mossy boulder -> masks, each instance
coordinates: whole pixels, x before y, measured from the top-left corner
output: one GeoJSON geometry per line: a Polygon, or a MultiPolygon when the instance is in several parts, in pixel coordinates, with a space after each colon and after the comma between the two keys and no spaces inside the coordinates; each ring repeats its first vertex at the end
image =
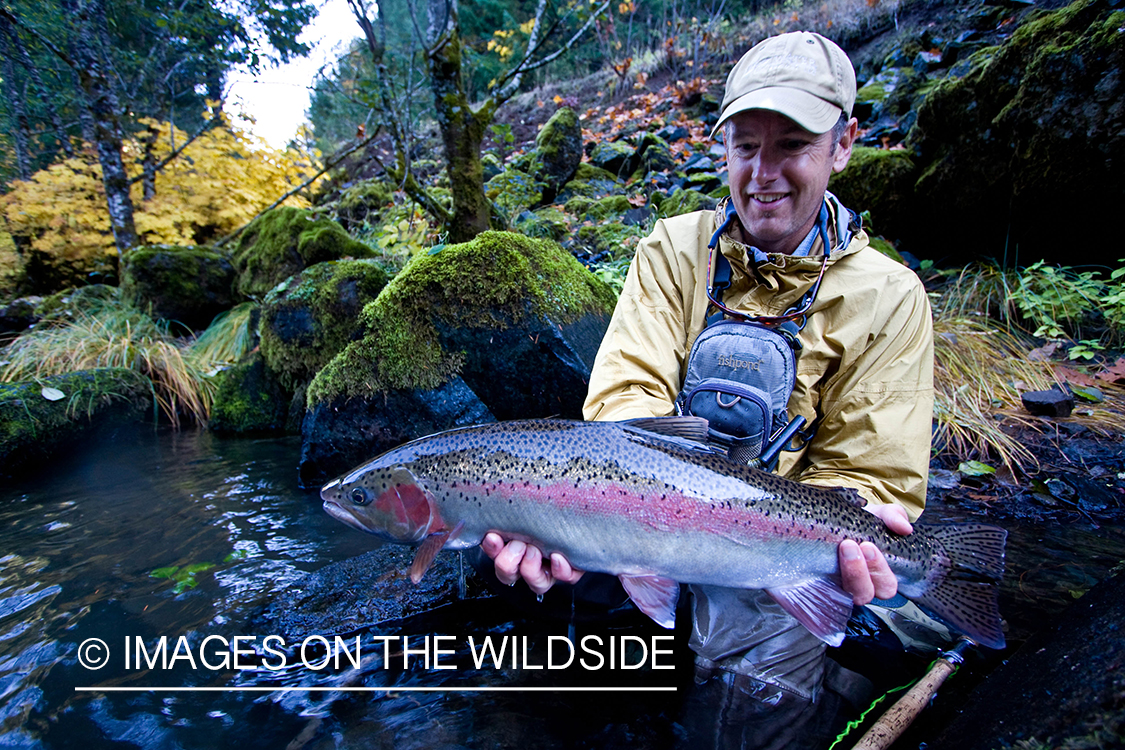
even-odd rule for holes
{"type": "Polygon", "coordinates": [[[571,232],[571,217],[564,211],[554,206],[548,206],[531,211],[527,211],[518,216],[512,227],[513,231],[532,238],[544,238],[559,241],[565,238],[571,232]]]}
{"type": "Polygon", "coordinates": [[[295,275],[270,291],[263,300],[259,330],[261,351],[269,368],[278,375],[283,385],[290,390],[309,380],[348,343],[361,337],[362,329],[358,321],[363,307],[377,297],[387,283],[387,273],[373,260],[348,260],[316,264],[295,275]]]}
{"type": "Polygon", "coordinates": [[[239,363],[215,375],[218,385],[214,398],[208,428],[216,433],[274,433],[284,431],[289,413],[291,397],[291,391],[287,390],[267,365],[260,351],[253,353],[239,363]]]}
{"type": "Polygon", "coordinates": [[[1100,0],[1080,0],[1058,11],[1034,11],[1003,45],[974,53],[964,77],[947,79],[934,86],[921,106],[910,140],[917,151],[921,172],[915,188],[926,210],[918,215],[912,245],[929,254],[939,253],[954,262],[1018,251],[1021,265],[1039,258],[1072,263],[1074,248],[1083,248],[1085,263],[1111,265],[1120,257],[1119,242],[1111,220],[1125,191],[1125,80],[1125,32],[1125,13],[1100,0]],[[957,236],[974,238],[971,243],[951,242],[941,227],[955,226],[957,236]],[[1062,196],[1064,209],[1052,209],[1062,196]]]}
{"type": "Polygon", "coordinates": [[[916,220],[913,205],[914,183],[917,178],[917,170],[909,152],[901,149],[893,150],[855,146],[847,167],[830,178],[829,189],[849,208],[857,212],[869,211],[875,229],[881,234],[891,237],[901,237],[915,229],[916,220]]]}
{"type": "Polygon", "coordinates": [[[94,284],[64,290],[43,298],[36,308],[35,313],[40,319],[49,321],[73,319],[77,316],[95,314],[108,304],[116,304],[120,295],[119,287],[102,284],[94,284]]]}
{"type": "Polygon", "coordinates": [[[485,183],[485,194],[493,203],[498,213],[510,221],[524,211],[539,205],[543,202],[546,183],[526,172],[511,166],[485,183]]]}
{"type": "Polygon", "coordinates": [[[37,313],[37,309],[43,301],[41,297],[32,296],[14,299],[0,309],[0,335],[5,334],[22,332],[40,320],[41,316],[37,313]]]}
{"type": "Polygon", "coordinates": [[[419,255],[362,312],[367,334],[343,349],[312,381],[307,395],[310,410],[303,425],[302,481],[312,482],[409,438],[475,419],[580,415],[591,365],[615,302],[613,291],[555,243],[505,232],[485,232],[469,243],[447,246],[435,253],[419,255]],[[350,432],[360,441],[354,447],[342,446],[332,436],[350,432]],[[417,423],[414,411],[431,415],[417,423]]]}
{"type": "Polygon", "coordinates": [[[8,477],[27,474],[42,466],[43,462],[83,441],[102,439],[127,425],[151,419],[154,414],[151,381],[129,368],[103,368],[40,378],[33,382],[0,383],[0,476],[8,477]]]}
{"type": "Polygon", "coordinates": [[[574,177],[583,156],[583,146],[581,130],[577,114],[570,107],[562,107],[547,121],[537,135],[535,159],[536,168],[534,174],[536,178],[545,184],[544,193],[544,202],[551,202],[563,186],[574,177]]]}
{"type": "Polygon", "coordinates": [[[370,247],[350,237],[338,223],[330,219],[318,217],[315,212],[291,207],[281,207],[259,216],[240,235],[231,259],[237,275],[236,290],[242,296],[261,298],[272,288],[294,274],[314,264],[348,257],[361,258],[372,257],[374,253],[370,247]]]}
{"type": "Polygon", "coordinates": [[[625,166],[634,154],[636,149],[625,141],[600,141],[594,145],[589,154],[590,164],[606,171],[616,176],[622,176],[625,166]]]}
{"type": "Polygon", "coordinates": [[[235,275],[233,266],[227,258],[207,247],[181,246],[140,246],[124,255],[120,270],[122,300],[142,310],[149,311],[154,318],[176,323],[183,328],[194,331],[205,329],[217,315],[233,307],[235,303],[233,284],[235,275]]]}
{"type": "Polygon", "coordinates": [[[354,232],[363,229],[365,223],[374,224],[384,209],[393,203],[395,190],[393,185],[383,180],[364,180],[344,190],[336,201],[327,206],[343,229],[348,232],[354,232]]]}
{"type": "Polygon", "coordinates": [[[702,210],[713,210],[717,205],[718,201],[705,193],[694,190],[686,190],[682,189],[674,192],[659,202],[659,214],[663,217],[671,217],[702,210]]]}
{"type": "Polygon", "coordinates": [[[612,173],[587,163],[581,163],[572,180],[567,183],[555,198],[556,202],[564,204],[577,197],[587,198],[593,200],[620,193],[622,189],[622,184],[612,173]]]}

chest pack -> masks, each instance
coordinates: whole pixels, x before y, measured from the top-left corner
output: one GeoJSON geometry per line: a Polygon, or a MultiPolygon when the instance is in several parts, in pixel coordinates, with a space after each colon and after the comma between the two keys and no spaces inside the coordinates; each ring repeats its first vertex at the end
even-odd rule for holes
{"type": "MultiPolygon", "coordinates": [[[[827,251],[817,280],[796,305],[781,316],[749,316],[722,304],[722,294],[731,284],[731,267],[724,255],[717,251],[719,237],[733,219],[733,206],[728,204],[727,219],[712,237],[709,247],[714,263],[714,281],[707,286],[708,298],[719,311],[708,318],[707,326],[694,343],[688,355],[683,386],[676,402],[677,413],[708,419],[710,441],[725,449],[731,459],[770,471],[775,470],[780,453],[799,435],[803,444],[812,437],[815,427],[805,430],[808,421],[801,415],[789,417],[788,404],[796,382],[796,363],[801,347],[798,335],[819,289],[827,263],[827,251]]],[[[819,223],[825,248],[829,248],[827,228],[828,211],[822,207],[819,223]]]]}
{"type": "Polygon", "coordinates": [[[787,406],[795,384],[796,356],[795,339],[762,325],[734,320],[723,320],[707,327],[696,340],[689,354],[684,385],[677,401],[677,412],[708,419],[710,441],[726,449],[730,458],[762,468],[773,469],[780,450],[788,440],[778,443],[786,431],[790,437],[805,424],[803,416],[795,424],[788,419],[787,406]],[[770,450],[777,443],[777,450],[770,450]]]}

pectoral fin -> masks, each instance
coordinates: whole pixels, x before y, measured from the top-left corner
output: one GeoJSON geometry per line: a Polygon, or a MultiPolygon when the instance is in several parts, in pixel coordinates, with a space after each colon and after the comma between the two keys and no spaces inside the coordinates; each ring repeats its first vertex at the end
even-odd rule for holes
{"type": "Polygon", "coordinates": [[[650,574],[630,575],[621,574],[619,579],[631,599],[638,608],[662,627],[672,629],[675,624],[675,611],[679,593],[679,584],[674,580],[650,574]]]}
{"type": "Polygon", "coordinates": [[[828,579],[820,578],[788,586],[765,590],[784,610],[795,618],[819,639],[832,646],[839,646],[843,641],[846,624],[853,611],[853,598],[836,583],[828,579]]]}
{"type": "Polygon", "coordinates": [[[447,543],[456,539],[465,524],[460,520],[453,529],[429,535],[418,548],[409,570],[410,578],[414,584],[418,584],[422,579],[436,557],[437,553],[442,550],[447,543]]]}

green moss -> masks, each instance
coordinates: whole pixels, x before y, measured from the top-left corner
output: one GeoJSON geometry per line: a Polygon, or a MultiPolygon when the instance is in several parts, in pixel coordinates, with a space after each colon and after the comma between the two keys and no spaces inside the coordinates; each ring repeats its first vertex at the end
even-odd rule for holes
{"type": "Polygon", "coordinates": [[[667,218],[697,211],[713,209],[716,205],[716,200],[708,195],[694,190],[679,190],[661,201],[659,208],[661,216],[667,218]]]}
{"type": "Polygon", "coordinates": [[[236,365],[216,375],[217,386],[208,427],[215,432],[249,433],[256,432],[277,432],[285,426],[289,401],[282,386],[266,365],[262,355],[259,351],[236,365]]]}
{"type": "Polygon", "coordinates": [[[46,297],[36,308],[36,315],[46,320],[69,319],[82,314],[94,314],[108,304],[116,303],[119,298],[119,291],[117,287],[99,284],[67,289],[46,297]]]}
{"type": "Polygon", "coordinates": [[[610,314],[615,302],[613,292],[552,241],[537,240],[511,233],[489,231],[466,243],[448,246],[435,253],[417,256],[362,312],[368,333],[362,340],[350,344],[318,373],[307,391],[310,405],[340,397],[366,396],[383,390],[437,387],[458,373],[464,358],[459,352],[447,352],[441,347],[439,328],[504,328],[533,319],[548,319],[556,324],[566,324],[591,311],[610,314]]]}
{"type": "Polygon", "coordinates": [[[47,457],[55,451],[80,439],[91,429],[114,422],[135,421],[152,414],[153,400],[150,380],[129,368],[104,368],[77,372],[25,382],[0,384],[0,474],[10,475],[23,468],[25,464],[47,457]],[[54,401],[46,399],[42,392],[44,387],[54,388],[64,394],[63,398],[54,401]]]}
{"type": "Polygon", "coordinates": [[[500,213],[511,221],[524,210],[541,203],[546,184],[527,173],[509,167],[485,184],[485,194],[495,205],[500,213]]]}
{"type": "Polygon", "coordinates": [[[549,206],[538,209],[533,212],[525,212],[519,216],[513,226],[513,230],[528,237],[552,239],[558,241],[566,237],[571,232],[571,218],[567,213],[554,206],[549,206]]]}
{"type": "Polygon", "coordinates": [[[313,264],[348,257],[370,258],[374,253],[368,246],[350,237],[339,224],[329,219],[319,218],[312,211],[282,206],[255,219],[239,237],[231,259],[238,275],[237,290],[244,295],[259,298],[284,279],[313,264]]]}
{"type": "Polygon", "coordinates": [[[909,202],[916,176],[916,168],[910,152],[903,150],[893,150],[856,146],[852,152],[847,168],[842,172],[831,175],[828,188],[847,206],[858,212],[869,211],[874,225],[880,233],[901,236],[901,228],[911,220],[909,202]]]}
{"type": "Polygon", "coordinates": [[[621,192],[621,184],[611,172],[584,162],[579,165],[577,172],[572,179],[564,185],[556,198],[557,202],[566,203],[578,197],[590,199],[596,199],[621,192]]]}
{"type": "Polygon", "coordinates": [[[606,253],[614,259],[631,255],[635,249],[638,240],[647,233],[641,225],[626,225],[620,222],[608,221],[580,227],[575,236],[576,242],[591,255],[606,253]]]}
{"type": "Polygon", "coordinates": [[[359,314],[365,304],[375,299],[387,283],[387,275],[374,260],[352,260],[327,262],[312,266],[271,290],[263,302],[260,330],[261,350],[266,362],[285,387],[291,389],[308,380],[362,331],[358,321],[359,314]]]}

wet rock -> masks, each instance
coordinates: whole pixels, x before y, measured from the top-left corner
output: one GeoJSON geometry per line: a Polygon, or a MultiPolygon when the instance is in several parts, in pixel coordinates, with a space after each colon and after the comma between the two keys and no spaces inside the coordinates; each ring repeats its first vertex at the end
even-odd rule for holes
{"type": "Polygon", "coordinates": [[[1073,396],[1059,389],[1052,389],[1048,390],[1021,393],[1021,400],[1025,409],[1033,415],[1060,418],[1069,416],[1073,410],[1075,403],[1073,396]]]}
{"type": "Polygon", "coordinates": [[[599,141],[591,150],[589,157],[591,165],[606,170],[614,175],[627,176],[623,172],[624,167],[635,151],[633,147],[622,141],[599,141]]]}
{"type": "Polygon", "coordinates": [[[509,233],[485,232],[469,243],[447,246],[436,253],[417,256],[362,313],[363,338],[345,347],[315,378],[309,388],[309,413],[304,423],[301,476],[304,484],[315,484],[335,470],[371,457],[400,442],[461,424],[502,419],[579,415],[592,362],[615,302],[612,291],[555,243],[509,233]]]}
{"type": "Polygon", "coordinates": [[[301,427],[302,445],[298,468],[299,482],[302,487],[314,488],[393,447],[418,437],[458,427],[495,421],[495,417],[459,376],[435,387],[426,389],[395,389],[383,391],[370,398],[342,398],[314,403],[307,411],[301,427]]]}
{"type": "Polygon", "coordinates": [[[1122,629],[1125,622],[1125,576],[1120,573],[1101,582],[1068,607],[1051,626],[1040,631],[973,691],[964,707],[936,741],[927,745],[934,750],[990,750],[1003,747],[1116,747],[1125,729],[1125,671],[1121,667],[1125,649],[1122,629]]]}
{"type": "Polygon", "coordinates": [[[30,473],[58,454],[81,442],[110,435],[121,427],[152,418],[152,383],[134,370],[125,368],[106,368],[80,371],[64,375],[43,377],[32,382],[0,383],[0,476],[8,477],[30,473]],[[44,393],[46,387],[63,395],[44,393]]]}
{"type": "Polygon", "coordinates": [[[914,220],[917,229],[909,234],[912,249],[941,256],[951,263],[967,262],[979,256],[978,248],[1019,248],[1021,264],[1034,259],[1073,263],[1070,247],[1088,247],[1087,262],[1113,266],[1117,260],[1117,237],[1110,220],[1125,189],[1125,75],[1125,34],[1120,33],[1121,15],[1099,0],[1080,0],[1060,10],[1031,15],[1002,46],[982,49],[970,57],[970,69],[962,78],[949,78],[936,84],[925,98],[909,141],[917,150],[920,174],[915,191],[925,197],[914,220]],[[931,230],[949,222],[954,216],[960,235],[974,238],[972,243],[951,243],[931,230]],[[1044,211],[1061,195],[1067,195],[1067,211],[1044,211]]]}
{"type": "Polygon", "coordinates": [[[289,391],[283,387],[259,351],[252,354],[243,361],[216,375],[218,386],[213,403],[208,428],[216,433],[272,433],[286,430],[290,399],[289,391]]]}
{"type": "Polygon", "coordinates": [[[408,572],[415,550],[404,546],[386,545],[362,555],[328,565],[313,573],[278,597],[252,620],[255,631],[281,635],[288,643],[299,642],[309,635],[342,635],[378,625],[381,634],[387,632],[387,625],[400,622],[458,601],[487,597],[484,587],[474,575],[472,567],[462,563],[460,553],[440,553],[419,584],[412,584],[408,572]]]}
{"type": "Polygon", "coordinates": [[[236,301],[233,289],[235,274],[232,264],[226,257],[206,247],[161,246],[140,246],[127,253],[121,262],[121,298],[138,309],[151,311],[151,315],[192,331],[204,330],[217,315],[233,307],[236,301]]]}

